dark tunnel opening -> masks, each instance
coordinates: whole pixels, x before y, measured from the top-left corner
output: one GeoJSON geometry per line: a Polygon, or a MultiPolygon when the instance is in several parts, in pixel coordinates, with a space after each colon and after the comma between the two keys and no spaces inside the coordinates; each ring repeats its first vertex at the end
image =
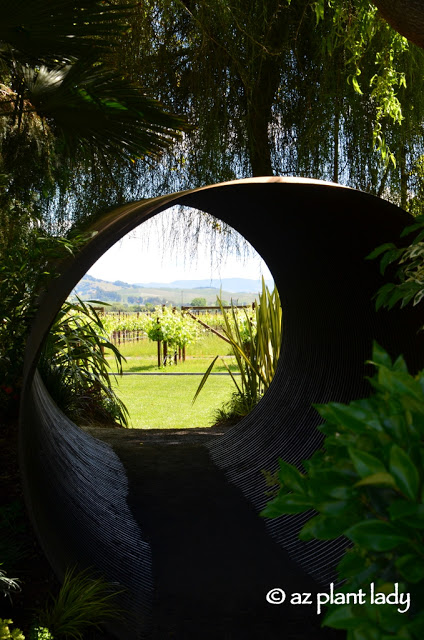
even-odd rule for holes
{"type": "MultiPolygon", "coordinates": [[[[141,221],[176,203],[211,212],[241,233],[265,259],[281,292],[284,324],[282,348],[276,375],[267,395],[246,418],[218,440],[211,441],[201,450],[228,485],[228,492],[237,491],[257,513],[266,501],[261,470],[275,468],[278,456],[295,465],[319,448],[323,436],[315,429],[321,420],[311,404],[332,401],[346,402],[370,394],[364,375],[374,339],[393,355],[403,353],[412,371],[422,366],[423,335],[417,336],[422,313],[420,309],[375,313],[373,296],[383,281],[375,262],[364,260],[367,254],[380,243],[396,240],[410,216],[386,201],[343,187],[301,179],[267,178],[231,182],[124,206],[99,218],[97,233],[75,260],[69,262],[46,296],[34,323],[27,349],[25,386],[22,400],[20,434],[21,465],[28,508],[37,533],[51,565],[60,576],[69,564],[91,565],[127,590],[122,602],[129,615],[127,628],[116,631],[122,639],[149,637],[150,612],[154,610],[156,570],[152,561],[153,540],[149,541],[133,501],[135,481],[126,474],[121,461],[111,447],[80,431],[55,407],[35,370],[39,351],[54,316],[73,286],[104,251],[141,221]]],[[[296,539],[304,515],[279,518],[266,524],[270,536],[305,573],[320,584],[328,584],[334,575],[334,568],[345,545],[343,541],[315,541],[305,544],[296,539]]],[[[219,564],[219,531],[217,535],[216,559],[219,564]]]]}

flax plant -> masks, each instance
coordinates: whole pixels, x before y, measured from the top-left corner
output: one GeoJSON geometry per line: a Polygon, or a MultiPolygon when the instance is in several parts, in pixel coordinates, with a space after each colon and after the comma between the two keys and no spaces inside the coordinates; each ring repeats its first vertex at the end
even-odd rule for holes
{"type": "MultiPolygon", "coordinates": [[[[229,416],[239,416],[246,415],[257,403],[269,387],[274,376],[280,352],[282,324],[282,313],[279,295],[276,288],[270,293],[262,277],[262,291],[252,313],[244,309],[244,317],[238,316],[233,304],[230,311],[225,310],[219,296],[217,300],[224,320],[223,339],[230,343],[240,376],[239,383],[224,361],[223,362],[235,385],[236,390],[228,406],[218,412],[218,416],[222,418],[225,414],[229,416]]],[[[219,356],[216,356],[204,374],[193,399],[193,404],[201,391],[209,376],[219,356]]]]}

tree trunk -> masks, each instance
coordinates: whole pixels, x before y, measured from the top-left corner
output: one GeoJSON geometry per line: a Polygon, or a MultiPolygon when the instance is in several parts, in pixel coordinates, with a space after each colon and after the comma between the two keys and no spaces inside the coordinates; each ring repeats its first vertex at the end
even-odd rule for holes
{"type": "Polygon", "coordinates": [[[257,79],[253,88],[245,87],[247,99],[247,127],[249,155],[253,177],[273,175],[270,144],[268,127],[271,120],[271,112],[274,98],[280,82],[280,67],[272,58],[268,60],[264,59],[258,69],[257,79]]]}
{"type": "Polygon", "coordinates": [[[253,177],[268,176],[273,175],[268,129],[269,118],[264,117],[263,113],[254,109],[254,105],[248,110],[247,121],[249,157],[253,177]]]}
{"type": "Polygon", "coordinates": [[[381,14],[393,28],[419,47],[424,48],[424,4],[423,0],[372,0],[374,5],[378,8],[381,14]]]}

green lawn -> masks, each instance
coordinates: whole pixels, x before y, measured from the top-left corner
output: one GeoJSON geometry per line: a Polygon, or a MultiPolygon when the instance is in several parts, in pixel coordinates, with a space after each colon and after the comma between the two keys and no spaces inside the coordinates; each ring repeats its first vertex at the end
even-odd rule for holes
{"type": "Polygon", "coordinates": [[[201,379],[201,376],[169,376],[129,375],[116,378],[116,391],[128,408],[130,415],[130,427],[151,429],[164,428],[176,428],[209,427],[214,423],[213,412],[229,399],[235,388],[230,376],[211,376],[203,388],[194,405],[190,404],[201,379]]]}
{"type": "MultiPolygon", "coordinates": [[[[213,412],[229,399],[235,388],[234,384],[229,376],[211,376],[192,407],[192,399],[201,380],[201,376],[135,375],[118,376],[114,383],[118,395],[128,408],[130,416],[130,428],[171,428],[208,427],[214,423],[213,412]]],[[[186,362],[157,369],[157,344],[146,339],[119,345],[120,352],[128,359],[123,366],[123,371],[131,373],[181,373],[185,372],[204,373],[214,357],[218,354],[224,356],[225,361],[232,370],[236,370],[233,357],[229,356],[230,347],[218,337],[207,333],[197,343],[188,347],[186,362]]],[[[214,372],[226,372],[224,365],[219,359],[214,366],[214,372]]],[[[107,358],[113,369],[112,358],[107,358]]]]}

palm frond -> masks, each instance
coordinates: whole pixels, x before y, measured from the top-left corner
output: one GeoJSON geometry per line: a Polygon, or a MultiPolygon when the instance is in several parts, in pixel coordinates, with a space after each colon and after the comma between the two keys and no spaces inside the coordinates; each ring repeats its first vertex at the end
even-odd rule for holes
{"type": "Polygon", "coordinates": [[[50,64],[69,61],[81,55],[86,55],[95,50],[103,50],[109,47],[113,38],[125,29],[127,20],[133,11],[134,5],[126,4],[116,4],[94,0],[60,0],[53,3],[49,0],[5,0],[1,3],[0,14],[0,40],[3,44],[0,55],[7,58],[12,53],[16,60],[50,64]]]}
{"type": "Polygon", "coordinates": [[[174,141],[187,126],[182,118],[165,112],[159,102],[144,94],[140,87],[126,80],[117,72],[106,69],[103,64],[84,59],[52,69],[43,66],[38,69],[27,66],[23,69],[27,98],[39,115],[48,119],[58,135],[63,138],[70,152],[74,152],[82,149],[86,151],[97,151],[108,157],[130,160],[139,159],[147,154],[157,156],[174,141]]]}

